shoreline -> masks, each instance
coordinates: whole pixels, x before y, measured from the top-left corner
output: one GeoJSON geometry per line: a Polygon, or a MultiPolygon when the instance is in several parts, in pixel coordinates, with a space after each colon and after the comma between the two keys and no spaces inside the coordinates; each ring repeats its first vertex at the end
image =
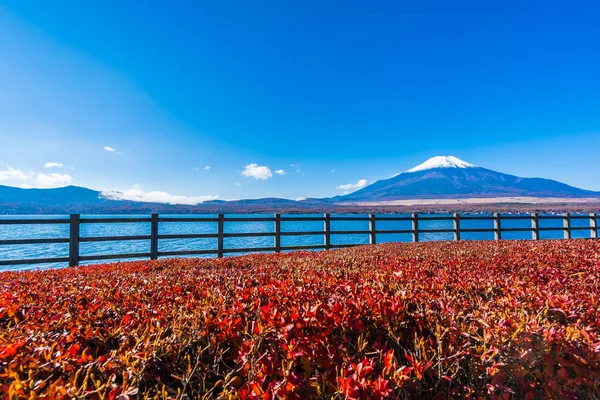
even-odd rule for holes
{"type": "Polygon", "coordinates": [[[596,203],[600,205],[600,198],[549,198],[526,196],[511,196],[509,197],[468,198],[448,198],[412,199],[386,200],[377,202],[373,201],[349,203],[339,203],[340,205],[357,206],[403,206],[426,205],[449,205],[478,204],[489,205],[501,203],[506,204],[581,204],[596,203]]]}

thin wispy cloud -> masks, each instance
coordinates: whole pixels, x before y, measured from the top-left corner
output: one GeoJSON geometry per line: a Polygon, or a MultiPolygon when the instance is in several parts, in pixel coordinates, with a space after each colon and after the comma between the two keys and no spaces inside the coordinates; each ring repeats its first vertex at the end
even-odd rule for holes
{"type": "Polygon", "coordinates": [[[204,167],[204,171],[205,170],[207,171],[211,169],[211,166],[208,165],[204,167]]]}
{"type": "Polygon", "coordinates": [[[361,179],[354,183],[350,183],[342,185],[340,185],[336,188],[339,190],[343,190],[345,194],[355,190],[363,188],[367,186],[369,182],[365,179],[361,179]]]}
{"type": "Polygon", "coordinates": [[[275,173],[282,176],[285,175],[286,175],[286,174],[285,170],[281,169],[277,170],[276,169],[275,173]]]}
{"type": "Polygon", "coordinates": [[[301,174],[302,172],[300,168],[300,164],[298,163],[294,163],[296,164],[289,164],[290,167],[294,169],[296,173],[301,174]]]}
{"type": "Polygon", "coordinates": [[[60,168],[64,167],[64,164],[55,162],[48,162],[44,164],[44,168],[60,168]]]}
{"type": "Polygon", "coordinates": [[[104,150],[108,152],[112,152],[116,154],[121,155],[122,153],[117,151],[113,148],[108,146],[106,146],[105,145],[104,150]]]}
{"type": "Polygon", "coordinates": [[[273,175],[271,171],[268,166],[260,166],[256,163],[252,163],[247,165],[241,173],[242,175],[247,177],[251,177],[257,180],[266,180],[272,177],[273,175]]]}
{"type": "Polygon", "coordinates": [[[126,200],[140,202],[145,202],[169,204],[176,205],[196,205],[207,201],[219,199],[219,195],[195,196],[174,195],[163,191],[151,191],[147,192],[143,190],[141,185],[134,185],[131,189],[120,191],[103,191],[101,194],[106,198],[113,200],[126,200]]]}

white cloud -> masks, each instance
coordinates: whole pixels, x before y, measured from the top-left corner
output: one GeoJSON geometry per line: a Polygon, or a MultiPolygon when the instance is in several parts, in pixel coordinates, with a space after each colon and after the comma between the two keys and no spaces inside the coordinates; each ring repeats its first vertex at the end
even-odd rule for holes
{"type": "Polygon", "coordinates": [[[103,191],[101,195],[112,200],[127,200],[139,202],[147,202],[171,204],[196,205],[206,201],[214,200],[218,199],[218,196],[191,196],[175,195],[162,191],[157,191],[143,192],[141,185],[134,185],[132,188],[124,191],[103,191]]]}
{"type": "Polygon", "coordinates": [[[302,201],[307,199],[304,197],[299,197],[294,200],[296,201],[302,201]]]}
{"type": "Polygon", "coordinates": [[[337,189],[345,191],[344,192],[344,193],[348,193],[350,191],[359,189],[363,188],[368,185],[368,181],[365,179],[361,179],[355,183],[350,183],[338,186],[337,189]]]}
{"type": "Polygon", "coordinates": [[[284,175],[286,174],[285,170],[281,169],[277,170],[274,172],[279,175],[284,175]]]}
{"type": "Polygon", "coordinates": [[[234,182],[234,184],[236,187],[240,187],[242,185],[238,182],[234,182]]]}
{"type": "Polygon", "coordinates": [[[16,169],[13,168],[7,165],[7,169],[5,170],[0,170],[0,181],[9,180],[15,180],[24,181],[28,179],[28,175],[24,172],[22,170],[16,169]]]}
{"type": "Polygon", "coordinates": [[[241,173],[247,177],[252,177],[258,180],[266,180],[272,177],[273,175],[271,171],[268,166],[260,166],[256,163],[252,163],[247,165],[241,173]]]}
{"type": "Polygon", "coordinates": [[[204,170],[209,170],[212,168],[208,165],[204,167],[204,170]]]}
{"type": "Polygon", "coordinates": [[[7,170],[0,171],[0,181],[17,181],[22,182],[18,185],[23,188],[29,188],[33,187],[44,188],[52,188],[65,186],[71,184],[73,179],[69,174],[49,173],[41,173],[27,172],[7,166],[7,170]],[[30,183],[34,178],[35,182],[30,183]]]}
{"type": "Polygon", "coordinates": [[[69,174],[47,173],[38,173],[36,177],[36,186],[43,188],[51,188],[60,187],[68,185],[72,182],[72,178],[69,174]]]}
{"type": "Polygon", "coordinates": [[[64,165],[65,164],[54,162],[48,162],[44,164],[44,168],[62,168],[64,165]]]}
{"type": "Polygon", "coordinates": [[[108,146],[106,146],[105,145],[104,150],[109,152],[113,152],[119,155],[123,154],[122,153],[117,151],[113,148],[108,146]]]}

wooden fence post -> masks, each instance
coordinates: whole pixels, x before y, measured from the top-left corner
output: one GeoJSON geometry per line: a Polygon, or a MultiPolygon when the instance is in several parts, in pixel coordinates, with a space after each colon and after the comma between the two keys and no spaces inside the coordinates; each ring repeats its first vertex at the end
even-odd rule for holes
{"type": "Polygon", "coordinates": [[[501,217],[500,213],[494,213],[493,217],[494,219],[494,239],[496,240],[500,240],[503,238],[502,237],[501,217]]]}
{"type": "Polygon", "coordinates": [[[571,239],[571,222],[570,213],[565,213],[563,218],[564,238],[565,239],[571,239]]]}
{"type": "Polygon", "coordinates": [[[217,236],[218,234],[217,241],[217,257],[222,258],[224,253],[224,215],[222,214],[218,214],[218,231],[217,236]]]}
{"type": "Polygon", "coordinates": [[[70,222],[69,245],[69,266],[75,266],[79,265],[79,258],[80,236],[80,214],[70,214],[70,222]]]}
{"type": "Polygon", "coordinates": [[[540,238],[539,218],[539,214],[537,213],[531,213],[531,217],[532,235],[532,240],[539,240],[540,238]]]}
{"type": "Polygon", "coordinates": [[[598,238],[598,233],[597,214],[595,213],[591,213],[589,214],[590,222],[590,237],[596,239],[598,238]]]}
{"type": "Polygon", "coordinates": [[[324,243],[325,249],[330,249],[331,247],[331,224],[330,215],[331,214],[328,213],[324,214],[324,243]]]}
{"type": "Polygon", "coordinates": [[[275,253],[279,253],[281,250],[281,215],[277,212],[274,216],[274,232],[275,230],[274,243],[275,253]]]}
{"type": "Polygon", "coordinates": [[[372,244],[376,244],[376,218],[375,214],[369,214],[369,243],[372,244]]]}
{"type": "Polygon", "coordinates": [[[151,216],[151,235],[150,243],[151,241],[150,258],[152,260],[156,260],[158,257],[158,214],[154,213],[151,216]]]}
{"type": "Polygon", "coordinates": [[[460,231],[461,227],[460,218],[460,214],[458,213],[454,213],[453,218],[454,226],[454,240],[456,241],[460,241],[461,239],[461,233],[460,231]]]}
{"type": "Polygon", "coordinates": [[[412,216],[411,220],[412,224],[412,241],[415,242],[419,242],[419,217],[418,213],[413,213],[412,216]]]}

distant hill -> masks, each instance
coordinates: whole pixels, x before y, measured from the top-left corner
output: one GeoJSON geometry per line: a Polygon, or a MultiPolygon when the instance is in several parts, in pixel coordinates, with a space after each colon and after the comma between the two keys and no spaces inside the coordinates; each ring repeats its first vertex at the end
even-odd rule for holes
{"type": "Polygon", "coordinates": [[[68,186],[59,188],[45,189],[35,189],[37,188],[28,189],[6,186],[0,186],[0,198],[4,201],[13,201],[21,203],[34,203],[41,206],[51,206],[59,203],[64,204],[79,204],[98,201],[99,193],[98,191],[76,186],[68,186]]]}
{"type": "Polygon", "coordinates": [[[365,211],[356,207],[363,203],[373,203],[406,199],[449,199],[515,197],[561,198],[600,198],[600,192],[579,189],[553,180],[538,178],[523,178],[479,167],[451,156],[437,156],[405,172],[388,179],[380,180],[355,192],[345,195],[322,199],[313,198],[300,201],[277,198],[249,199],[230,201],[214,200],[195,205],[176,205],[118,200],[104,197],[101,192],[81,187],[73,186],[50,189],[26,189],[0,185],[0,214],[22,214],[113,213],[205,213],[282,212],[324,212],[365,211]]]}
{"type": "Polygon", "coordinates": [[[310,200],[299,202],[294,200],[275,198],[252,199],[229,201],[215,200],[196,205],[176,205],[159,203],[139,202],[124,200],[116,200],[103,196],[102,192],[81,187],[74,186],[46,189],[27,189],[0,185],[0,214],[57,214],[80,213],[122,214],[135,213],[146,214],[154,212],[165,213],[212,213],[225,212],[229,213],[246,212],[256,212],[278,210],[292,210],[302,212],[324,204],[319,200],[310,200]]]}
{"type": "Polygon", "coordinates": [[[452,156],[437,156],[405,172],[388,179],[380,180],[364,188],[350,194],[333,198],[337,201],[350,202],[370,202],[417,198],[462,198],[505,197],[512,196],[573,198],[600,197],[600,192],[596,192],[577,188],[552,180],[540,178],[523,178],[479,167],[452,156]]]}
{"type": "Polygon", "coordinates": [[[100,198],[98,191],[76,186],[70,186],[58,188],[46,189],[26,189],[0,185],[0,212],[5,213],[11,213],[11,211],[34,213],[43,212],[50,213],[54,211],[61,212],[71,209],[84,209],[90,206],[97,207],[109,202],[100,198]]]}

